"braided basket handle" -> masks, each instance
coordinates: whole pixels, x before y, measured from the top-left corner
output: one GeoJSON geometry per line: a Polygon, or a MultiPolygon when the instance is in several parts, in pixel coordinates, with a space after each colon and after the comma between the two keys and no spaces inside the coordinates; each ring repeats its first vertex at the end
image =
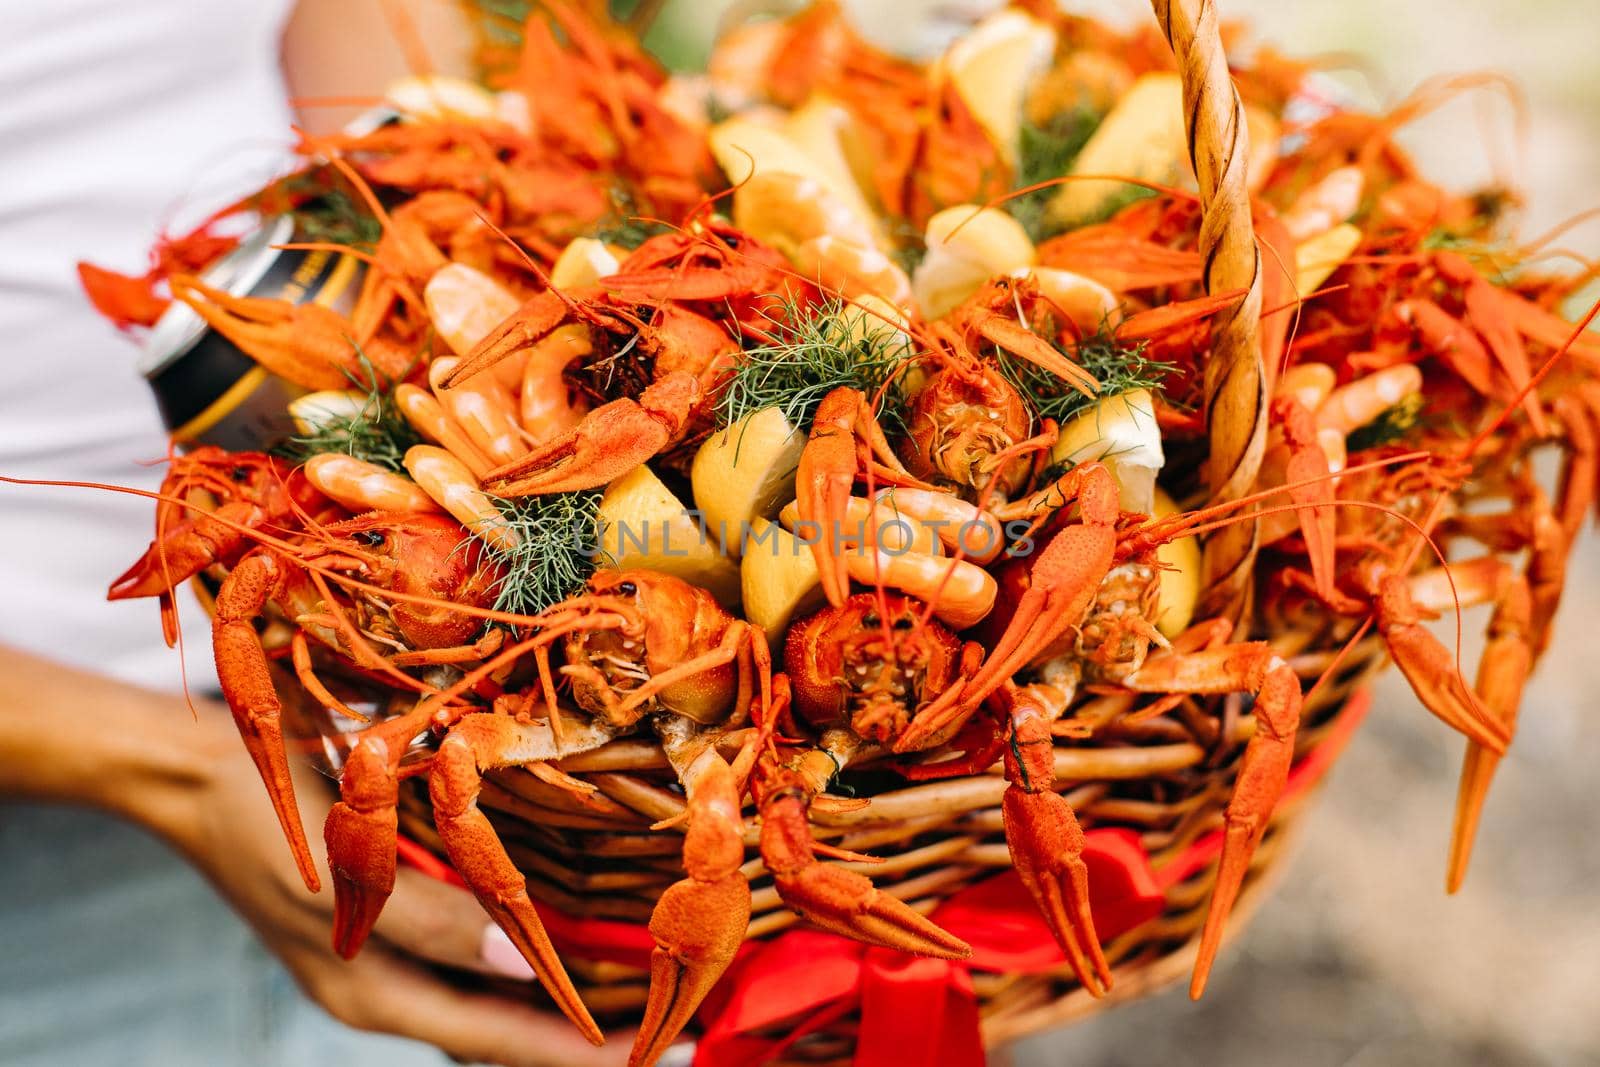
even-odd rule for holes
{"type": "MultiPolygon", "coordinates": [[[[1212,502],[1236,499],[1252,489],[1264,450],[1267,420],[1266,380],[1258,340],[1261,299],[1260,256],[1255,242],[1246,177],[1249,144],[1243,106],[1227,67],[1214,0],[1152,0],[1154,12],[1173,50],[1181,76],[1186,130],[1203,208],[1199,241],[1207,293],[1248,288],[1238,304],[1214,318],[1211,354],[1205,369],[1204,387],[1210,450],[1208,476],[1212,502]]],[[[1204,591],[1199,609],[1203,617],[1224,615],[1242,624],[1247,610],[1257,541],[1256,522],[1243,521],[1219,530],[1204,546],[1204,591]]]]}

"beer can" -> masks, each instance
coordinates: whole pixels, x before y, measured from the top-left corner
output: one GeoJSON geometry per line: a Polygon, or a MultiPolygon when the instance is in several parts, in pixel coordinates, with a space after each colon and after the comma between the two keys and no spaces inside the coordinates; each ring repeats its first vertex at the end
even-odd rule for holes
{"type": "MultiPolygon", "coordinates": [[[[263,368],[181,302],[175,300],[151,330],[138,365],[154,392],[163,421],[180,447],[208,444],[234,451],[266,451],[295,433],[286,404],[305,391],[263,368]]],[[[329,251],[286,250],[277,247],[295,240],[295,224],[288,215],[270,218],[201,275],[204,283],[237,296],[270,297],[297,303],[317,303],[347,314],[359,292],[364,266],[355,256],[329,251]]]]}
{"type": "MultiPolygon", "coordinates": [[[[305,390],[267,371],[180,301],[175,301],[152,328],[137,366],[153,389],[164,422],[178,446],[215,445],[231,451],[267,451],[296,433],[286,405],[305,390]]],[[[290,215],[268,217],[230,253],[202,272],[202,282],[233,295],[274,298],[296,303],[317,303],[348,316],[360,291],[365,264],[353,255],[322,250],[283,249],[281,245],[306,241],[290,215]]],[[[402,120],[401,112],[384,104],[361,114],[343,129],[346,134],[361,136],[402,120]]]]}

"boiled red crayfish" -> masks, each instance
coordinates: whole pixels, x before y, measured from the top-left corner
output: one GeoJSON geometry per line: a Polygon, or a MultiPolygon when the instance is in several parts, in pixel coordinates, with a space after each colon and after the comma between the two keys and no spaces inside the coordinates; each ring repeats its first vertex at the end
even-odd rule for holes
{"type": "Polygon", "coordinates": [[[156,596],[160,598],[164,635],[169,646],[176,640],[176,616],[171,596],[177,587],[212,564],[232,565],[253,543],[248,536],[252,530],[294,531],[306,517],[321,514],[330,504],[297,469],[266,453],[231,453],[213,446],[201,446],[186,454],[172,456],[156,508],[156,539],[139,559],[111,585],[107,595],[111,600],[156,596]]]}
{"type": "Polygon", "coordinates": [[[372,514],[319,527],[288,544],[256,547],[232,568],[217,594],[213,624],[213,644],[219,682],[241,734],[261,774],[306,885],[315,892],[319,884],[294,797],[281,724],[282,708],[254,620],[272,604],[298,624],[293,652],[297,671],[311,693],[334,708],[352,714],[314,678],[306,643],[308,633],[355,664],[415,691],[432,691],[399,668],[482,657],[484,649],[467,643],[482,627],[481,620],[453,606],[487,607],[499,574],[459,524],[441,516],[372,514]],[[362,596],[338,595],[339,578],[360,581],[362,596]]]}
{"type": "Polygon", "coordinates": [[[777,255],[727,227],[707,227],[703,233],[667,234],[648,241],[596,287],[567,293],[551,288],[532,297],[490,333],[440,382],[446,389],[455,387],[521,350],[529,349],[528,359],[613,366],[636,348],[649,371],[642,382],[629,384],[637,393],[601,404],[570,429],[541,444],[521,458],[490,471],[484,488],[511,497],[596,488],[639,466],[708,422],[710,403],[733,368],[740,350],[726,326],[708,314],[713,304],[732,307],[786,284],[767,259],[777,255]]]}
{"type": "MultiPolygon", "coordinates": [[[[667,890],[650,921],[658,946],[653,958],[651,999],[634,1058],[652,1060],[680,1031],[733,958],[749,919],[749,890],[739,869],[743,856],[740,803],[751,758],[731,767],[717,751],[716,741],[772,702],[766,639],[751,625],[728,615],[710,595],[673,577],[646,571],[601,571],[591,579],[585,592],[517,623],[531,635],[508,646],[406,715],[358,733],[340,788],[344,799],[329,816],[328,843],[337,899],[335,944],[348,956],[359,949],[394,885],[395,819],[401,756],[410,739],[431,728],[443,733],[428,776],[436,826],[453,866],[527,959],[564,1012],[597,1044],[601,1035],[565,973],[517,870],[477,804],[484,772],[503,767],[532,765],[591,748],[646,724],[658,735],[686,793],[685,879],[667,890]],[[490,712],[456,701],[474,685],[531,654],[537,666],[536,701],[512,693],[498,699],[490,712]],[[567,724],[558,705],[552,656],[558,650],[572,701],[590,720],[567,724]]],[[[550,781],[580,794],[593,788],[546,767],[550,781]]]]}

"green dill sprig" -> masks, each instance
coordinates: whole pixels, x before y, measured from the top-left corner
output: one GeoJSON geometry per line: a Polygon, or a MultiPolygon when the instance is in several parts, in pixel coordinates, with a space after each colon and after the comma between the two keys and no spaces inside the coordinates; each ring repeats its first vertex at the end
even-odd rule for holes
{"type": "Polygon", "coordinates": [[[322,453],[343,453],[395,472],[403,471],[403,459],[407,450],[423,441],[392,401],[391,392],[377,385],[378,376],[359,346],[354,346],[364,374],[346,373],[354,388],[366,391],[361,407],[351,414],[329,414],[316,420],[310,433],[291,437],[278,451],[297,464],[322,453]]]}
{"type": "Polygon", "coordinates": [[[717,425],[727,426],[758,410],[778,406],[793,427],[806,431],[822,399],[837,386],[853,386],[872,398],[883,392],[877,417],[891,435],[904,426],[904,399],[898,386],[897,371],[911,356],[911,346],[904,334],[885,325],[882,329],[869,328],[854,337],[843,313],[846,306],[842,300],[830,299],[815,307],[785,301],[765,315],[772,324],[767,342],[748,349],[717,400],[717,425]]]}
{"type": "Polygon", "coordinates": [[[620,184],[616,184],[607,192],[612,206],[607,216],[600,221],[591,235],[605,244],[619,246],[629,250],[635,249],[651,237],[670,231],[671,227],[664,223],[651,220],[640,216],[636,198],[631,190],[620,184]]]}
{"type": "Polygon", "coordinates": [[[1052,373],[1028,361],[999,349],[995,359],[1001,372],[1018,391],[1037,416],[1063,423],[1103,399],[1140,389],[1159,390],[1175,365],[1146,357],[1147,342],[1141,341],[1131,344],[1118,341],[1108,326],[1103,325],[1100,331],[1063,352],[1099,381],[1099,391],[1096,397],[1086,396],[1052,373]]]}
{"type": "MultiPolygon", "coordinates": [[[[1089,107],[1074,107],[1058,112],[1042,125],[1026,119],[1020,128],[1016,188],[1024,188],[1065,175],[1104,116],[1089,107]]],[[[1004,207],[1024,228],[1036,243],[1055,235],[1061,227],[1049,218],[1048,204],[1058,191],[1060,186],[1051,186],[1009,199],[1004,207]]]]}
{"type": "Polygon", "coordinates": [[[494,587],[494,610],[520,614],[537,614],[581,591],[588,578],[609,559],[601,548],[604,526],[599,516],[602,490],[537,495],[516,499],[494,498],[494,503],[517,538],[517,546],[509,550],[490,548],[489,553],[503,565],[504,575],[494,587]]]}
{"type": "Polygon", "coordinates": [[[313,167],[282,179],[282,189],[292,205],[289,210],[295,224],[295,240],[330,243],[364,249],[374,248],[382,234],[381,225],[348,186],[343,176],[328,167],[313,167]]]}
{"type": "Polygon", "coordinates": [[[1403,438],[1420,423],[1424,400],[1422,392],[1407,395],[1392,406],[1379,413],[1373,420],[1351,432],[1347,437],[1347,450],[1353,452],[1369,449],[1392,443],[1403,438]]]}

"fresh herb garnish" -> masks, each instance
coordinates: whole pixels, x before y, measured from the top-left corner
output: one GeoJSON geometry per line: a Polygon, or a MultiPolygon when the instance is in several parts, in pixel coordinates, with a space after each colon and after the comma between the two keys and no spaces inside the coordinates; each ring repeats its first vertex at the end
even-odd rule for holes
{"type": "Polygon", "coordinates": [[[1347,450],[1353,452],[1377,447],[1398,441],[1419,424],[1424,402],[1423,393],[1417,392],[1408,395],[1392,406],[1379,413],[1372,421],[1352,431],[1347,437],[1347,450]]]}
{"type": "Polygon", "coordinates": [[[290,438],[280,451],[285,457],[297,462],[303,462],[312,456],[325,453],[343,453],[395,472],[403,471],[403,459],[407,449],[423,441],[392,402],[390,392],[377,386],[378,375],[359,347],[355,345],[364,375],[347,373],[353,387],[365,391],[365,399],[355,412],[347,415],[330,413],[317,419],[310,434],[290,438]]]}
{"type": "Polygon", "coordinates": [[[495,587],[494,610],[522,614],[537,614],[579,592],[596,568],[608,560],[600,547],[603,531],[599,511],[603,490],[538,495],[515,499],[495,498],[495,504],[519,539],[516,547],[508,551],[488,550],[504,566],[504,576],[495,587]]]}
{"type": "Polygon", "coordinates": [[[375,246],[382,234],[381,225],[349,187],[344,178],[330,167],[312,167],[282,179],[281,190],[291,205],[289,211],[295,222],[296,240],[331,243],[352,247],[369,249],[375,246]]]}
{"type": "Polygon", "coordinates": [[[1001,350],[996,353],[996,361],[1001,372],[1019,392],[1039,418],[1050,418],[1062,423],[1103,399],[1140,389],[1158,390],[1175,365],[1150,359],[1146,355],[1147,343],[1143,341],[1131,344],[1119,341],[1108,327],[1103,326],[1099,332],[1063,352],[1099,381],[1099,394],[1095,397],[1086,396],[1049,371],[1001,350]]]}
{"type": "MultiPolygon", "coordinates": [[[[1016,189],[1065,176],[1103,117],[1098,111],[1085,107],[1076,107],[1057,112],[1043,125],[1025,119],[1020,130],[1016,189]]],[[[1053,185],[1010,199],[1005,205],[1007,211],[1020,223],[1036,243],[1054,235],[1062,227],[1049,218],[1048,204],[1060,189],[1053,185]]]]}
{"type": "Polygon", "coordinates": [[[671,227],[663,223],[640,217],[636,199],[633,193],[623,185],[615,184],[609,191],[608,196],[612,205],[610,213],[597,224],[592,236],[608,245],[616,245],[632,251],[651,237],[670,231],[671,227]]]}
{"type": "Polygon", "coordinates": [[[768,342],[748,349],[717,401],[718,426],[727,426],[756,411],[778,406],[793,427],[807,429],[819,404],[828,393],[839,386],[851,386],[874,398],[883,390],[878,418],[889,434],[904,426],[904,401],[894,375],[912,353],[907,336],[889,326],[852,331],[842,300],[830,299],[815,307],[782,302],[766,315],[771,324],[768,342]]]}

